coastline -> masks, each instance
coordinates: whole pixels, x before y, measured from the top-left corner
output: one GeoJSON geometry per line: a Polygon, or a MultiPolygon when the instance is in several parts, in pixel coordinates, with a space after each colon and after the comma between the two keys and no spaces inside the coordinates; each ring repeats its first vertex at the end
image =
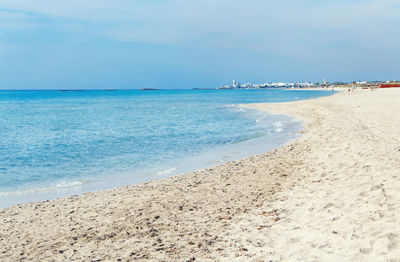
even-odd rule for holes
{"type": "MultiPolygon", "coordinates": [[[[39,118],[43,128],[38,126],[34,137],[29,138],[25,129],[14,128],[20,123],[25,121],[23,112],[29,108],[20,107],[18,113],[10,111],[8,115],[17,114],[10,122],[4,119],[3,138],[0,142],[6,149],[1,151],[0,158],[5,160],[0,171],[2,178],[0,197],[0,208],[35,201],[42,201],[90,192],[110,189],[125,185],[130,185],[174,175],[182,174],[262,153],[279,146],[302,125],[293,126],[285,116],[271,116],[259,110],[239,108],[238,103],[281,101],[304,99],[317,96],[331,95],[327,92],[297,92],[277,90],[257,90],[215,91],[195,92],[191,90],[168,90],[159,94],[145,95],[140,91],[129,91],[114,93],[110,96],[109,92],[97,91],[85,95],[90,102],[82,106],[75,104],[82,99],[82,94],[75,94],[73,98],[58,92],[40,92],[40,94],[30,91],[14,94],[28,103],[32,94],[40,98],[39,106],[34,114],[39,118]],[[75,118],[62,107],[64,103],[73,108],[77,107],[84,112],[106,111],[104,118],[97,118],[98,114],[87,114],[83,117],[75,118]],[[58,110],[57,118],[64,119],[61,123],[70,122],[68,126],[59,123],[52,129],[45,128],[52,125],[52,114],[41,114],[47,110],[51,113],[54,107],[58,110]],[[21,143],[10,141],[6,137],[12,137],[21,143]],[[54,96],[58,99],[45,100],[47,96],[54,96]],[[151,110],[146,109],[148,100],[151,102],[151,110]],[[124,111],[129,112],[128,120],[124,116],[124,111]],[[96,103],[104,98],[108,103],[96,103]]],[[[6,100],[6,107],[11,109],[15,107],[15,102],[6,100]]],[[[30,124],[26,123],[26,129],[30,130],[30,124]]]]}
{"type": "Polygon", "coordinates": [[[341,93],[316,99],[284,103],[247,105],[273,113],[286,114],[305,120],[304,135],[284,146],[263,154],[231,162],[183,175],[136,185],[49,201],[24,204],[0,210],[0,225],[1,239],[0,260],[32,259],[37,260],[114,260],[185,261],[189,260],[210,261],[254,260],[323,259],[361,260],[372,259],[381,260],[399,257],[398,244],[400,233],[396,226],[399,222],[396,213],[400,208],[396,200],[399,196],[399,182],[395,180],[400,167],[397,161],[400,148],[399,133],[400,124],[395,114],[400,109],[396,102],[400,97],[400,90],[358,90],[351,94],[341,93]]]}
{"type": "Polygon", "coordinates": [[[154,180],[158,180],[189,173],[223,164],[223,163],[242,159],[261,154],[282,146],[297,137],[299,132],[302,128],[302,124],[300,120],[295,120],[291,117],[284,115],[271,115],[262,110],[252,108],[239,104],[229,105],[229,106],[241,111],[247,110],[248,117],[267,126],[268,133],[263,134],[249,139],[234,143],[219,145],[186,158],[180,158],[178,162],[172,165],[164,166],[161,170],[157,167],[139,172],[131,173],[114,174],[109,177],[89,178],[77,180],[59,182],[46,187],[38,187],[26,190],[6,192],[0,192],[0,209],[33,202],[39,202],[61,198],[93,192],[108,190],[123,186],[131,186],[154,180]]]}

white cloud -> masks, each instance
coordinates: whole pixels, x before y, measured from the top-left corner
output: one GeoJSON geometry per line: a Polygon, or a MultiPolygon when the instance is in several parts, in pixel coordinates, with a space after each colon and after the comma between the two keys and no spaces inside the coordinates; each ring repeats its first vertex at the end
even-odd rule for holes
{"type": "Polygon", "coordinates": [[[293,0],[269,1],[253,0],[249,1],[239,0],[224,0],[220,1],[210,0],[196,1],[174,0],[138,0],[134,1],[122,0],[109,1],[103,0],[92,1],[78,0],[61,1],[49,0],[3,0],[0,4],[0,8],[21,12],[14,17],[0,18],[0,26],[6,26],[8,21],[12,21],[12,25],[21,27],[36,23],[26,17],[32,14],[57,19],[65,19],[65,23],[82,23],[83,32],[103,35],[119,41],[146,42],[176,45],[203,45],[226,46],[251,49],[260,52],[291,52],[296,45],[306,53],[312,53],[316,46],[342,45],[356,41],[376,41],[386,35],[391,35],[392,41],[399,43],[400,39],[398,25],[400,21],[400,8],[395,8],[396,2],[391,0],[351,1],[331,1],[293,0]]]}

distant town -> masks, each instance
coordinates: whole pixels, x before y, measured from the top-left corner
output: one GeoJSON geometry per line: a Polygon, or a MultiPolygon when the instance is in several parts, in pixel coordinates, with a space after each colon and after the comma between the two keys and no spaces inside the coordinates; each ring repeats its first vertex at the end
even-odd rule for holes
{"type": "Polygon", "coordinates": [[[347,83],[345,82],[334,82],[330,83],[326,81],[325,77],[323,83],[315,82],[317,83],[309,82],[294,82],[290,83],[284,82],[275,82],[259,84],[246,83],[242,84],[235,80],[234,79],[232,85],[228,85],[216,88],[214,89],[252,89],[275,88],[334,88],[347,88],[351,87],[356,88],[372,88],[385,87],[388,85],[392,86],[394,85],[400,87],[400,82],[395,80],[391,81],[374,81],[370,82],[364,81],[355,81],[347,83]]]}

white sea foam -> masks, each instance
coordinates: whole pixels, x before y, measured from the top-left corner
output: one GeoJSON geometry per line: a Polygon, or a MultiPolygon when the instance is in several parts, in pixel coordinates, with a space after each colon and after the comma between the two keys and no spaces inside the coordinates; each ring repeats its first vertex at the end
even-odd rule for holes
{"type": "Polygon", "coordinates": [[[86,182],[84,181],[73,181],[71,182],[64,182],[58,183],[54,185],[47,186],[34,188],[23,190],[10,191],[0,192],[0,197],[5,197],[22,195],[26,195],[52,191],[57,190],[72,188],[80,187],[86,182]]]}
{"type": "Polygon", "coordinates": [[[275,128],[275,132],[279,133],[283,131],[284,130],[283,127],[283,123],[279,121],[277,123],[276,121],[273,125],[275,128]]]}
{"type": "Polygon", "coordinates": [[[174,168],[170,168],[170,169],[163,170],[156,173],[156,175],[166,175],[171,174],[171,173],[176,171],[178,169],[174,168]]]}

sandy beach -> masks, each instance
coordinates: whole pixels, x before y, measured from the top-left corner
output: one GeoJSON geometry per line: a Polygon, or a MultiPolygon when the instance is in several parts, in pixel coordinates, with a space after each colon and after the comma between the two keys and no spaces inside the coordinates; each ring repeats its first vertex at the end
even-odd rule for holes
{"type": "Polygon", "coordinates": [[[31,203],[0,209],[0,261],[400,261],[400,89],[358,90],[350,93],[344,92],[328,97],[296,102],[268,104],[253,104],[244,106],[265,110],[273,114],[287,114],[305,122],[301,137],[280,148],[263,154],[183,175],[136,185],[49,201],[31,203]]]}

